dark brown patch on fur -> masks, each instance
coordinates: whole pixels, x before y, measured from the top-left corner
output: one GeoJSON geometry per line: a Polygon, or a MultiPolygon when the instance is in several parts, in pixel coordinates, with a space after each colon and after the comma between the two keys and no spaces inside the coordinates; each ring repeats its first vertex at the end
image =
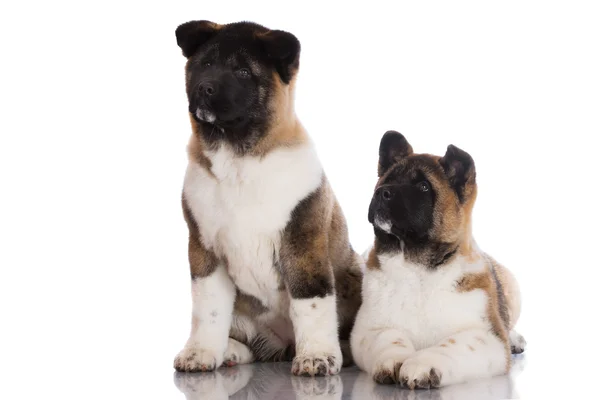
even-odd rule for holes
{"type": "Polygon", "coordinates": [[[349,243],[347,227],[343,213],[333,194],[327,179],[323,175],[322,185],[300,202],[293,212],[290,220],[283,233],[280,254],[280,266],[283,278],[292,298],[302,298],[323,297],[331,294],[336,293],[340,339],[345,340],[349,338],[357,311],[361,304],[361,291],[362,273],[360,267],[361,259],[354,251],[349,243]]]}
{"type": "Polygon", "coordinates": [[[197,122],[191,116],[190,118],[191,126],[194,133],[190,138],[187,149],[188,155],[188,159],[198,164],[207,170],[210,174],[214,176],[211,169],[212,168],[212,164],[209,158],[204,153],[205,147],[201,138],[197,133],[200,129],[197,122]]]}
{"type": "Polygon", "coordinates": [[[292,298],[303,298],[324,297],[333,293],[333,276],[328,255],[327,231],[329,219],[326,181],[324,176],[320,187],[303,199],[294,210],[290,220],[284,231],[280,253],[282,274],[292,298]]]}
{"type": "Polygon", "coordinates": [[[486,254],[486,258],[489,264],[491,275],[494,281],[497,293],[498,302],[498,306],[499,312],[505,327],[507,331],[510,331],[510,325],[509,312],[504,290],[501,280],[499,279],[497,270],[498,266],[497,262],[492,258],[486,254]]]}
{"type": "Polygon", "coordinates": [[[188,226],[189,235],[188,250],[188,258],[190,266],[190,271],[192,279],[205,277],[211,275],[218,265],[218,260],[216,256],[213,252],[206,249],[202,243],[197,223],[194,218],[186,200],[184,195],[182,195],[182,205],[184,217],[188,226]]]}
{"type": "Polygon", "coordinates": [[[260,333],[253,338],[252,338],[248,344],[257,361],[264,362],[289,362],[293,360],[295,356],[295,348],[293,345],[289,345],[283,348],[282,347],[274,346],[273,341],[266,335],[260,333]]]}
{"type": "Polygon", "coordinates": [[[261,314],[268,312],[269,310],[260,300],[255,297],[242,292],[238,288],[234,305],[234,309],[237,313],[251,317],[255,317],[261,314]]]}
{"type": "Polygon", "coordinates": [[[377,270],[381,269],[381,266],[378,257],[379,252],[380,242],[376,240],[374,245],[372,249],[370,251],[368,255],[367,263],[366,264],[367,268],[373,270],[377,270]]]}

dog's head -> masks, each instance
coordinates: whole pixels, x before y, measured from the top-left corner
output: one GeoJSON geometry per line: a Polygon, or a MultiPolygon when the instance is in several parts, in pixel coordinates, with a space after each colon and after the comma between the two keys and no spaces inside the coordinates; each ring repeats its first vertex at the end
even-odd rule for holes
{"type": "Polygon", "coordinates": [[[186,65],[186,85],[189,104],[189,112],[198,123],[216,127],[222,132],[227,131],[231,135],[245,135],[258,125],[265,126],[273,116],[273,98],[277,97],[277,93],[291,84],[299,66],[300,44],[295,36],[287,32],[268,29],[255,23],[243,22],[221,25],[208,21],[190,21],[179,26],[176,31],[177,42],[188,61],[186,65]]]}
{"type": "Polygon", "coordinates": [[[377,237],[391,235],[407,243],[454,243],[460,240],[470,224],[470,216],[477,192],[475,166],[471,156],[453,145],[449,145],[443,157],[426,154],[414,154],[411,146],[402,134],[389,130],[382,138],[380,143],[378,172],[379,178],[369,209],[368,219],[374,226],[377,237]]]}

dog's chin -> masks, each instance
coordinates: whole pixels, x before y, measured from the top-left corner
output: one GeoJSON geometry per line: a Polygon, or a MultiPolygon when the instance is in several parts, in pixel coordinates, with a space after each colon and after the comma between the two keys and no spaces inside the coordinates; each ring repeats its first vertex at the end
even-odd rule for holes
{"type": "Polygon", "coordinates": [[[411,240],[417,242],[422,241],[426,236],[426,234],[421,234],[412,229],[408,227],[403,227],[399,225],[394,223],[391,219],[383,217],[379,215],[374,215],[372,224],[379,230],[387,234],[395,237],[400,240],[411,240]]]}
{"type": "Polygon", "coordinates": [[[247,121],[247,118],[243,116],[236,116],[226,117],[219,116],[214,112],[209,110],[203,109],[198,108],[195,114],[196,119],[200,121],[214,125],[222,129],[229,129],[241,126],[247,121]]]}
{"type": "Polygon", "coordinates": [[[213,124],[216,122],[217,118],[215,113],[211,111],[204,109],[202,109],[198,108],[195,113],[195,117],[200,121],[209,123],[213,124]]]}

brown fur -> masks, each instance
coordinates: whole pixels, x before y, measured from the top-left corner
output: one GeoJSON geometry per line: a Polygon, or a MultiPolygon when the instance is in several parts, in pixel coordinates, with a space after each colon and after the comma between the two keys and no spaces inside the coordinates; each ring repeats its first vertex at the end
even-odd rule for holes
{"type": "Polygon", "coordinates": [[[338,297],[338,311],[341,339],[348,339],[356,314],[361,302],[360,292],[362,275],[360,269],[359,258],[348,242],[348,234],[345,220],[340,207],[325,176],[324,175],[321,186],[299,204],[292,214],[292,218],[283,234],[280,254],[283,277],[293,298],[306,298],[331,294],[335,290],[338,297]]]}
{"type": "Polygon", "coordinates": [[[368,254],[368,257],[366,265],[368,269],[377,270],[379,270],[381,267],[379,260],[377,256],[379,252],[379,247],[378,242],[375,242],[375,244],[368,254]]]}
{"type": "MultiPolygon", "coordinates": [[[[481,273],[474,273],[463,276],[457,284],[457,290],[460,292],[467,292],[475,290],[483,290],[486,294],[488,299],[487,308],[487,315],[492,331],[502,342],[505,348],[506,366],[506,370],[510,369],[511,352],[509,338],[509,326],[503,319],[501,315],[501,305],[503,301],[503,297],[498,294],[498,286],[499,282],[495,281],[491,271],[489,269],[481,273]]],[[[490,264],[490,269],[493,268],[490,264]]],[[[481,337],[479,340],[482,341],[481,337]]]]}
{"type": "Polygon", "coordinates": [[[250,154],[257,156],[264,156],[277,147],[284,147],[291,146],[305,142],[308,138],[302,126],[296,117],[294,111],[294,94],[296,78],[293,78],[289,85],[283,84],[276,73],[274,73],[274,94],[268,106],[272,116],[269,134],[262,138],[252,150],[250,154]]]}
{"type": "Polygon", "coordinates": [[[187,204],[185,196],[182,196],[182,206],[185,220],[188,226],[189,235],[188,242],[188,258],[190,266],[191,279],[205,277],[211,274],[217,268],[218,260],[215,254],[211,251],[207,250],[202,243],[197,223],[194,218],[187,204]]]}

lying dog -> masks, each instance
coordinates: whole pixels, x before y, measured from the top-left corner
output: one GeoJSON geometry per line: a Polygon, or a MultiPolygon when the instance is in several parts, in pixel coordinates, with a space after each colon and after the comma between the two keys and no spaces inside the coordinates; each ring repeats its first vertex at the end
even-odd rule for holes
{"type": "Polygon", "coordinates": [[[355,363],[380,383],[398,383],[411,389],[437,387],[478,378],[489,377],[505,372],[510,368],[511,353],[523,352],[525,341],[513,329],[520,313],[520,295],[516,281],[510,272],[478,248],[471,234],[471,215],[477,192],[474,161],[467,153],[450,144],[443,158],[427,154],[414,154],[411,146],[399,132],[389,131],[382,138],[379,151],[379,179],[369,209],[369,221],[374,225],[375,243],[369,254],[363,284],[363,300],[351,337],[351,347],[355,363]]]}
{"type": "Polygon", "coordinates": [[[293,360],[292,373],[299,375],[326,375],[339,373],[342,357],[338,336],[347,341],[360,303],[361,259],[350,247],[345,219],[326,178],[314,147],[294,112],[295,79],[299,66],[300,44],[294,35],[248,22],[220,25],[207,21],[192,21],[179,26],[176,31],[177,42],[186,58],[186,86],[193,134],[188,147],[189,162],[185,178],[182,199],[184,215],[189,229],[189,260],[191,272],[193,305],[192,328],[188,342],[175,359],[174,366],[178,371],[210,371],[223,364],[293,360]]]}

